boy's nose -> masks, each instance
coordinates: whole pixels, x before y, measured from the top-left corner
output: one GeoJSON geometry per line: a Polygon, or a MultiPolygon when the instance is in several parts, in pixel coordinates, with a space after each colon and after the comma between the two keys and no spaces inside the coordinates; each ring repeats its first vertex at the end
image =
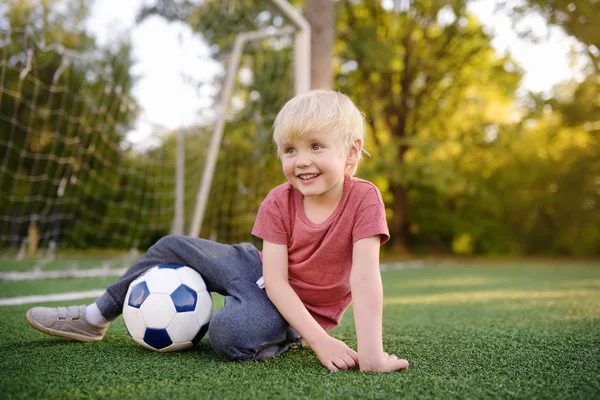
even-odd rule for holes
{"type": "Polygon", "coordinates": [[[310,158],[307,154],[303,153],[300,153],[297,158],[296,161],[296,166],[301,168],[304,167],[310,166],[312,162],[311,162],[310,158]]]}

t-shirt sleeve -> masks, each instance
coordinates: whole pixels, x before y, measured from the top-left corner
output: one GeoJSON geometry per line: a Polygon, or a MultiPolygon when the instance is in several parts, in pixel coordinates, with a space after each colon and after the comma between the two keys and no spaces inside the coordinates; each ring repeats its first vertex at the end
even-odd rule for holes
{"type": "Polygon", "coordinates": [[[280,244],[288,244],[288,233],[285,226],[282,207],[277,203],[277,197],[273,191],[272,191],[263,201],[259,208],[255,222],[251,233],[255,236],[273,243],[280,244]]]}
{"type": "Polygon", "coordinates": [[[367,192],[361,201],[357,210],[352,235],[352,241],[353,245],[358,240],[377,235],[380,235],[382,245],[390,239],[389,231],[386,219],[385,208],[380,192],[374,185],[373,188],[367,192]]]}

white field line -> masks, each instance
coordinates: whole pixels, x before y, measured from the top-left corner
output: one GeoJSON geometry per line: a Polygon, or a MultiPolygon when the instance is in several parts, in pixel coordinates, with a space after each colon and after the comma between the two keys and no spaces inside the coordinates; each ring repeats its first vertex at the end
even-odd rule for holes
{"type": "Polygon", "coordinates": [[[0,299],[0,306],[20,305],[25,304],[50,302],[59,301],[76,300],[90,298],[96,298],[100,296],[104,293],[104,289],[100,290],[93,290],[82,292],[75,292],[58,294],[30,296],[22,297],[6,298],[0,299]]]}
{"type": "MultiPolygon", "coordinates": [[[[13,272],[0,273],[0,280],[18,281],[27,280],[45,279],[68,278],[103,277],[112,276],[121,276],[126,270],[125,268],[117,269],[98,268],[100,269],[80,270],[54,271],[13,272]]],[[[104,289],[99,289],[82,292],[74,292],[45,295],[38,295],[21,297],[5,298],[0,298],[0,306],[19,305],[37,303],[74,300],[99,297],[104,293],[104,289]]],[[[405,262],[385,263],[380,266],[381,271],[421,268],[425,265],[423,261],[409,261],[405,262]]]]}
{"type": "MultiPolygon", "coordinates": [[[[122,276],[127,268],[97,268],[95,269],[79,270],[75,269],[54,271],[38,271],[40,270],[25,272],[0,272],[0,281],[13,281],[34,280],[47,279],[70,278],[108,277],[109,276],[122,276]]],[[[420,268],[424,266],[424,261],[417,260],[413,261],[380,264],[381,271],[420,268]]]]}
{"type": "MultiPolygon", "coordinates": [[[[85,278],[98,277],[121,276],[128,269],[124,268],[96,268],[98,269],[80,270],[47,271],[15,272],[10,272],[0,273],[0,281],[18,281],[48,279],[73,278],[85,278]]],[[[74,300],[98,297],[104,293],[104,289],[99,289],[83,292],[75,292],[44,295],[39,295],[9,298],[0,298],[0,306],[16,305],[74,300]]]]}
{"type": "Polygon", "coordinates": [[[13,281],[34,280],[47,279],[70,278],[108,277],[109,276],[121,276],[126,270],[126,268],[98,268],[94,269],[79,270],[75,269],[54,271],[44,271],[14,272],[4,272],[0,273],[0,281],[13,281]]]}

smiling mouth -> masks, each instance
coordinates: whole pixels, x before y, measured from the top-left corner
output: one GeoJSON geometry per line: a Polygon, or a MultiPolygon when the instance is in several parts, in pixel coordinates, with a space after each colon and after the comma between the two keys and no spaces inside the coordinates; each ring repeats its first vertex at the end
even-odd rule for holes
{"type": "Polygon", "coordinates": [[[298,175],[298,178],[302,180],[307,181],[315,178],[319,176],[320,174],[315,173],[313,174],[306,174],[298,175]]]}

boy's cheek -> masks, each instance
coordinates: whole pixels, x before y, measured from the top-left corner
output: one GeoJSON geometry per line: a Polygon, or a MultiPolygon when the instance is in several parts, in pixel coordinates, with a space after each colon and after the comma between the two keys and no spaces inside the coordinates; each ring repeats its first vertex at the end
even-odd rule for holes
{"type": "Polygon", "coordinates": [[[289,179],[293,177],[294,175],[294,166],[284,161],[282,165],[282,168],[285,176],[289,179]]]}

